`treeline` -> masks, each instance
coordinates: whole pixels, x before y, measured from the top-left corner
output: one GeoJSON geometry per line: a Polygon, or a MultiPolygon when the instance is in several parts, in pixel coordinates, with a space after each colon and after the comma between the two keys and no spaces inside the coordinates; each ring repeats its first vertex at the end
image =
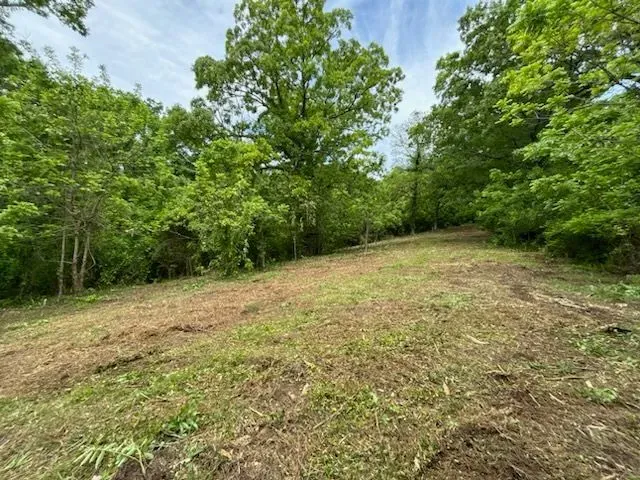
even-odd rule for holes
{"type": "MultiPolygon", "coordinates": [[[[52,57],[44,60],[24,53],[12,42],[8,16],[4,15],[0,110],[0,298],[75,292],[102,285],[151,281],[215,269],[228,274],[237,270],[265,266],[268,262],[327,252],[340,247],[357,244],[400,226],[400,211],[390,193],[379,180],[383,159],[372,151],[373,144],[385,135],[390,117],[400,99],[401,70],[389,67],[386,53],[376,44],[365,46],[344,37],[353,17],[346,9],[324,10],[324,0],[242,0],[236,10],[236,26],[228,32],[225,59],[198,58],[194,66],[196,85],[207,93],[205,98],[195,98],[188,109],[178,106],[166,109],[157,102],[113,87],[105,70],[95,79],[82,74],[82,55],[73,51],[65,68],[52,57]]],[[[80,32],[86,31],[82,20],[92,2],[73,0],[66,2],[26,2],[24,7],[44,15],[53,14],[80,32]]]]}
{"type": "Polygon", "coordinates": [[[236,25],[228,31],[225,58],[194,58],[195,85],[206,94],[187,107],[166,108],[156,101],[112,87],[105,70],[95,79],[82,74],[82,55],[73,51],[65,68],[52,57],[42,59],[25,53],[13,40],[9,14],[16,7],[55,16],[80,33],[87,33],[83,21],[93,2],[89,0],[41,0],[0,7],[0,298],[83,292],[87,288],[119,283],[146,282],[214,269],[228,274],[279,260],[327,252],[389,234],[404,234],[475,221],[493,232],[498,241],[510,244],[529,242],[544,246],[549,252],[631,271],[640,269],[640,2],[636,0],[511,0],[484,2],[469,8],[458,24],[464,48],[438,60],[436,90],[440,101],[426,114],[417,113],[406,127],[396,133],[395,167],[385,173],[385,160],[373,146],[388,134],[390,118],[401,98],[402,71],[392,67],[380,45],[362,45],[347,34],[353,17],[346,9],[325,10],[325,0],[242,0],[235,10],[236,25]]]}
{"type": "Polygon", "coordinates": [[[481,3],[468,9],[458,23],[464,50],[446,55],[438,61],[436,91],[440,100],[427,114],[419,116],[407,130],[409,151],[404,166],[391,174],[410,177],[418,199],[411,222],[422,227],[475,221],[493,232],[496,240],[508,244],[532,243],[543,246],[549,253],[602,264],[624,271],[640,270],[640,2],[636,0],[509,0],[481,3]]]}

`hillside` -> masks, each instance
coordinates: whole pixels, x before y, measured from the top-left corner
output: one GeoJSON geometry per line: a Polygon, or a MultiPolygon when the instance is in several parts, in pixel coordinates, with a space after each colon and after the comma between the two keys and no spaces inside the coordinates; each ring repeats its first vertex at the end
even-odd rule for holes
{"type": "Polygon", "coordinates": [[[640,473],[640,351],[638,282],[547,260],[539,253],[492,247],[481,231],[463,228],[396,239],[374,245],[367,253],[357,250],[298,261],[228,280],[203,277],[94,293],[58,304],[2,311],[0,321],[0,477],[7,479],[50,478],[222,478],[321,478],[538,479],[636,478],[640,473]]]}

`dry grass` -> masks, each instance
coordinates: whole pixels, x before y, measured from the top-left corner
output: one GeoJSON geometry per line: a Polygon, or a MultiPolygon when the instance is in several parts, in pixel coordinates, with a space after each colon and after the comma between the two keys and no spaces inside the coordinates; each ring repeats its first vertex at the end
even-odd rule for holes
{"type": "Polygon", "coordinates": [[[90,305],[73,304],[6,311],[0,317],[0,477],[5,478],[176,478],[277,479],[281,478],[576,479],[632,479],[640,476],[640,305],[612,276],[546,261],[538,254],[490,247],[481,231],[459,229],[378,243],[369,253],[354,251],[287,264],[274,270],[227,281],[192,279],[107,293],[90,305]],[[611,324],[631,331],[601,330],[611,324]]]}

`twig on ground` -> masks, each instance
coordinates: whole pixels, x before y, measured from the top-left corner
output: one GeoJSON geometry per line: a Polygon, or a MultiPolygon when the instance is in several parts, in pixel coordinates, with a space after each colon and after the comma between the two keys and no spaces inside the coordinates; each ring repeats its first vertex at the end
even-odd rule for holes
{"type": "Polygon", "coordinates": [[[533,395],[534,394],[529,393],[529,395],[537,406],[540,407],[541,407],[540,403],[539,403],[533,395]]]}
{"type": "Polygon", "coordinates": [[[263,413],[251,407],[248,407],[251,411],[261,417],[265,417],[266,415],[263,413]]]}
{"type": "Polygon", "coordinates": [[[314,424],[313,431],[326,423],[330,421],[341,413],[344,409],[346,404],[337,409],[334,413],[333,413],[323,420],[315,425],[314,424]]]}
{"type": "Polygon", "coordinates": [[[565,404],[567,403],[561,400],[555,396],[553,394],[549,393],[549,396],[555,401],[563,405],[567,405],[565,404]]]}
{"type": "Polygon", "coordinates": [[[555,381],[574,380],[582,380],[586,378],[583,376],[564,376],[560,377],[550,377],[548,378],[542,377],[549,381],[555,381]]]}
{"type": "Polygon", "coordinates": [[[482,341],[470,335],[466,334],[464,335],[473,342],[480,345],[487,345],[490,343],[483,341],[482,341]]]}

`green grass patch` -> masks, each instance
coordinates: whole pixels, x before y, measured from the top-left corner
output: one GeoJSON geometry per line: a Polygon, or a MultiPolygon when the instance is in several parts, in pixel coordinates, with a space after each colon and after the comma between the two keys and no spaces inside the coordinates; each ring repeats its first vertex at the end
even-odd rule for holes
{"type": "Polygon", "coordinates": [[[552,280],[549,284],[557,290],[584,295],[600,300],[620,302],[625,302],[640,301],[640,275],[629,275],[622,277],[605,272],[601,268],[570,265],[563,265],[559,268],[564,272],[561,276],[552,280]]]}
{"type": "Polygon", "coordinates": [[[585,355],[602,358],[615,363],[621,366],[625,366],[631,368],[636,368],[640,367],[640,337],[637,333],[619,334],[594,333],[575,340],[576,347],[585,355]]]}
{"type": "Polygon", "coordinates": [[[592,386],[588,386],[579,390],[580,394],[586,399],[592,402],[597,403],[602,405],[606,405],[614,403],[618,401],[619,397],[617,390],[613,388],[597,388],[592,386]]]}

